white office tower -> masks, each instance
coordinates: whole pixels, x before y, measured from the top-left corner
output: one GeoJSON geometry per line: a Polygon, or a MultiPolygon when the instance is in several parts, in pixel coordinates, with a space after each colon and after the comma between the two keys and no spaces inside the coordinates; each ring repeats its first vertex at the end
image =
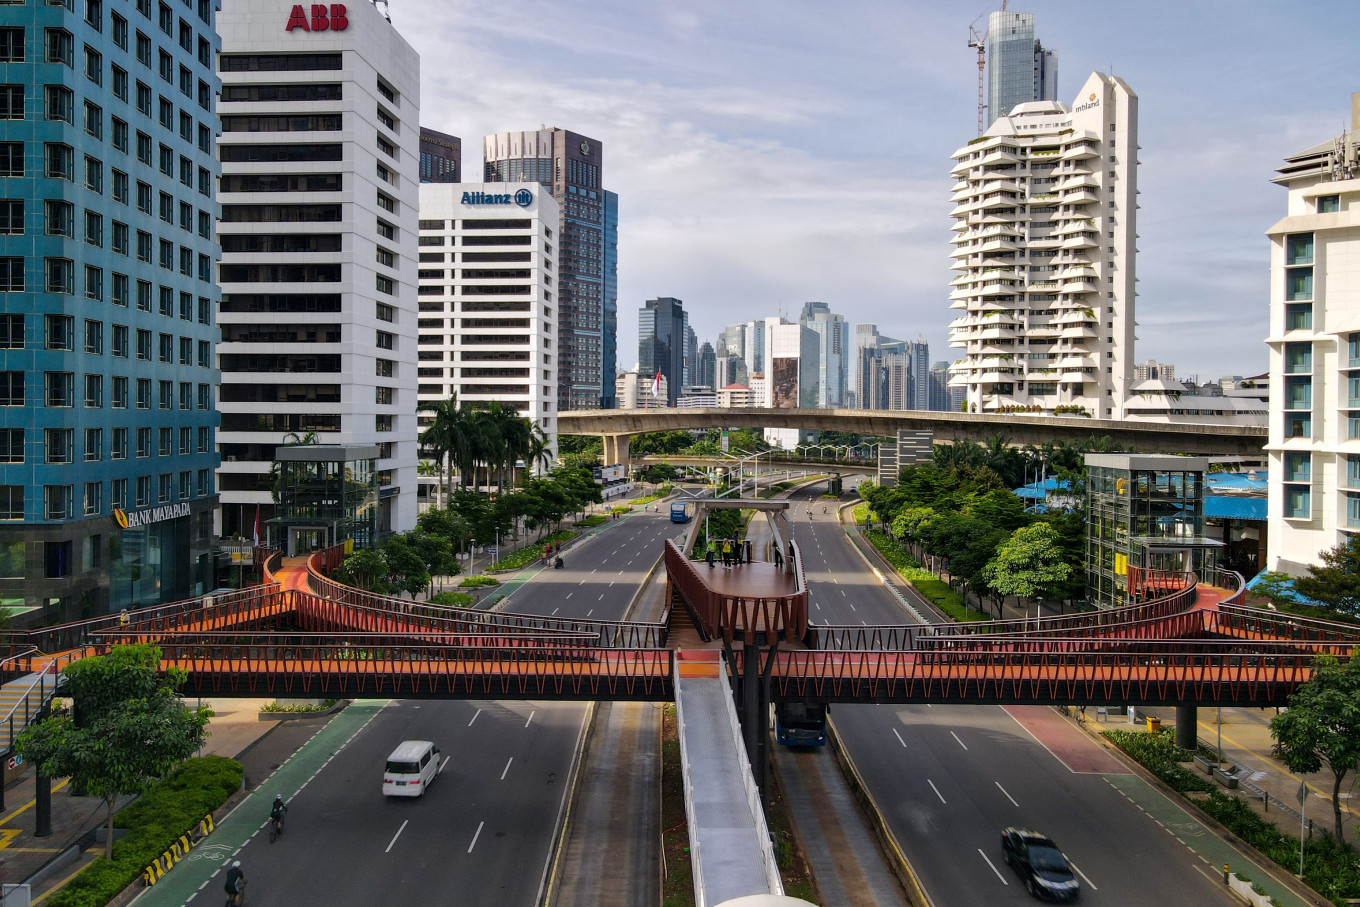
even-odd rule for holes
{"type": "MultiPolygon", "coordinates": [[[[476,406],[496,401],[537,423],[548,438],[552,456],[556,458],[558,364],[555,236],[560,218],[559,206],[549,191],[536,182],[517,183],[425,183],[419,187],[419,241],[418,402],[435,402],[453,398],[461,405],[476,406]]],[[[433,417],[423,414],[419,420],[425,424],[433,417]]]]}
{"type": "Polygon", "coordinates": [[[1287,216],[1271,227],[1271,294],[1269,338],[1269,479],[1267,569],[1304,575],[1307,566],[1319,563],[1319,553],[1340,544],[1360,528],[1360,152],[1360,95],[1352,94],[1352,131],[1288,157],[1273,182],[1288,188],[1287,216]]]}
{"type": "Polygon", "coordinates": [[[221,203],[220,406],[220,534],[250,536],[257,511],[266,522],[275,511],[269,472],[277,445],[302,440],[376,450],[380,493],[379,530],[413,529],[416,516],[416,251],[419,121],[419,56],[375,7],[367,2],[292,7],[262,0],[225,0],[217,21],[221,35],[221,203]]]}
{"type": "MultiPolygon", "coordinates": [[[[770,317],[764,321],[764,381],[758,405],[779,409],[816,407],[819,373],[819,336],[805,325],[798,323],[789,324],[778,317],[770,317]]],[[[803,436],[798,428],[766,428],[764,434],[766,442],[785,449],[796,448],[803,436]]]]}
{"type": "Polygon", "coordinates": [[[965,387],[968,411],[1090,415],[1099,418],[1119,418],[1131,373],[1135,325],[1137,173],[1137,97],[1121,79],[1093,72],[1071,106],[1049,101],[1022,102],[1007,116],[996,119],[983,136],[954,153],[954,277],[950,307],[960,312],[950,325],[950,343],[965,352],[951,369],[951,386],[965,387]]]}

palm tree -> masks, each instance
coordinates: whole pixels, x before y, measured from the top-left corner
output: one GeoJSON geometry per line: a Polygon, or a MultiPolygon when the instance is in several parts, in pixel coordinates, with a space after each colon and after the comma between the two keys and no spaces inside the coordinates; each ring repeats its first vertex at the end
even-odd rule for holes
{"type": "Polygon", "coordinates": [[[539,423],[533,421],[529,441],[529,450],[526,459],[526,469],[523,483],[527,485],[531,471],[536,470],[544,473],[551,467],[551,454],[546,433],[539,423]]]}
{"type": "Polygon", "coordinates": [[[444,487],[444,467],[450,457],[453,444],[452,433],[457,417],[458,408],[454,396],[442,401],[424,401],[419,403],[417,407],[418,412],[429,412],[434,414],[429,424],[419,435],[420,449],[429,454],[438,462],[440,488],[444,487]]]}

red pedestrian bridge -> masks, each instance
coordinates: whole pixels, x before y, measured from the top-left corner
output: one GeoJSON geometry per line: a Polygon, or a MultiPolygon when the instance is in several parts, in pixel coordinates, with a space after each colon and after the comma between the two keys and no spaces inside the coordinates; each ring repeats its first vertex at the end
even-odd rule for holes
{"type": "MultiPolygon", "coordinates": [[[[1190,573],[1142,577],[1159,596],[1121,609],[1027,620],[935,625],[835,626],[808,623],[808,594],[796,545],[774,595],[753,595],[713,581],[673,543],[665,543],[669,607],[657,623],[571,619],[451,609],[365,592],[338,584],[325,575],[340,557],[335,550],[313,554],[305,567],[269,572],[263,586],[34,630],[0,633],[3,667],[13,674],[54,672],[73,660],[131,642],[155,643],[165,664],[189,671],[185,693],[218,696],[663,700],[673,699],[679,663],[695,648],[727,647],[728,673],[742,676],[757,657],[772,700],[813,699],[828,702],[1011,704],[1281,705],[1309,676],[1318,654],[1348,658],[1360,641],[1359,627],[1243,607],[1241,576],[1219,572],[1207,584],[1190,573]]],[[[772,565],[748,564],[753,576],[772,565]]]]}

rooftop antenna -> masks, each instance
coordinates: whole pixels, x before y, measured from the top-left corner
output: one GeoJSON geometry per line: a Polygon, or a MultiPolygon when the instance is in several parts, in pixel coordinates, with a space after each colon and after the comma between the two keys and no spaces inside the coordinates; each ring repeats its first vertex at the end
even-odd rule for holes
{"type": "MultiPolygon", "coordinates": [[[[978,137],[982,136],[986,126],[985,119],[986,103],[985,90],[986,44],[989,33],[988,29],[979,34],[975,26],[982,16],[980,15],[969,28],[969,36],[968,47],[977,49],[978,87],[977,120],[978,137]]],[[[1005,12],[1009,0],[1002,0],[1000,11],[1005,12]]]]}

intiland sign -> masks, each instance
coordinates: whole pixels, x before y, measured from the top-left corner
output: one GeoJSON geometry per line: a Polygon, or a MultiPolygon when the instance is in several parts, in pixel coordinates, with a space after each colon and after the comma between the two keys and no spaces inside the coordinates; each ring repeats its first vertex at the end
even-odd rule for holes
{"type": "Polygon", "coordinates": [[[462,194],[461,203],[465,205],[473,205],[484,206],[516,204],[520,207],[527,207],[533,203],[533,193],[527,189],[521,189],[512,194],[508,193],[502,194],[466,191],[462,194]]]}
{"type": "Polygon", "coordinates": [[[133,529],[160,522],[190,516],[191,511],[189,503],[179,503],[133,512],[126,512],[120,509],[115,509],[112,514],[119,526],[124,529],[133,529]]]}

